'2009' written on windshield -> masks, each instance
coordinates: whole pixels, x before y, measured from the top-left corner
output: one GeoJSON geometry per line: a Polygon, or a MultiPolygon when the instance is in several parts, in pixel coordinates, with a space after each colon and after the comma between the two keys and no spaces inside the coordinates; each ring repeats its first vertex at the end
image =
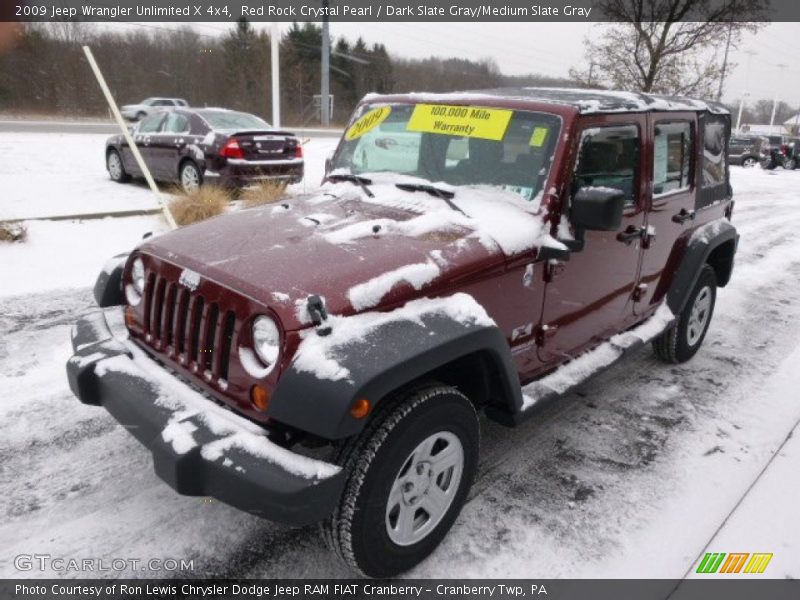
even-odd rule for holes
{"type": "Polygon", "coordinates": [[[512,110],[490,108],[443,105],[420,104],[416,105],[406,128],[410,131],[481,138],[498,141],[503,139],[507,128],[513,114],[512,110]]]}

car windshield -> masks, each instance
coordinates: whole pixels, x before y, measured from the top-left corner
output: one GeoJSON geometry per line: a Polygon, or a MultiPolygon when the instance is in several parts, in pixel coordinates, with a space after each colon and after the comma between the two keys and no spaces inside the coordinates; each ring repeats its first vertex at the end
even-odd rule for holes
{"type": "Polygon", "coordinates": [[[212,128],[216,130],[229,130],[233,131],[237,130],[254,129],[270,129],[271,127],[269,123],[251,114],[231,111],[203,111],[199,113],[212,128]]]}
{"type": "Polygon", "coordinates": [[[455,186],[468,185],[491,185],[516,193],[528,201],[535,198],[543,186],[552,161],[561,124],[560,118],[552,114],[485,107],[425,104],[407,105],[383,105],[364,105],[354,117],[331,163],[332,170],[354,174],[389,172],[418,177],[455,186]]]}

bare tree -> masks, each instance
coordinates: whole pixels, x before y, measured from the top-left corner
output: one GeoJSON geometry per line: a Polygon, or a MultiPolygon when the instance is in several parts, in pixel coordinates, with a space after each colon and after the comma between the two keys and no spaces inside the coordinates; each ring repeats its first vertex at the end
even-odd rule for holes
{"type": "Polygon", "coordinates": [[[584,40],[587,68],[570,70],[570,75],[585,85],[602,86],[648,92],[705,96],[714,96],[723,74],[721,56],[728,41],[734,48],[744,32],[757,30],[766,19],[769,0],[602,0],[598,7],[614,23],[598,25],[605,29],[598,40],[593,35],[584,40]]]}

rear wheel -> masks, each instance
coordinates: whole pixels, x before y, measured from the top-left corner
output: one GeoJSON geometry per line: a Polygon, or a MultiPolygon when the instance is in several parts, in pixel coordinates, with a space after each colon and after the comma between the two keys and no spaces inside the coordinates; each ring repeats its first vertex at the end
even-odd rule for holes
{"type": "Polygon", "coordinates": [[[700,348],[707,332],[713,313],[716,295],[716,277],[714,269],[705,264],[685,306],[674,325],[655,339],[652,344],[656,356],[665,362],[680,363],[690,360],[700,348]]]}
{"type": "Polygon", "coordinates": [[[181,187],[185,193],[190,193],[198,189],[203,181],[199,170],[195,163],[188,160],[181,165],[179,176],[181,187]]]}
{"type": "Polygon", "coordinates": [[[758,163],[759,162],[756,158],[752,157],[746,157],[742,162],[742,166],[745,168],[751,168],[755,167],[758,163]]]}
{"type": "Polygon", "coordinates": [[[381,413],[376,415],[362,434],[340,451],[339,460],[347,474],[347,481],[338,507],[322,527],[326,542],[349,567],[370,577],[389,577],[410,569],[429,555],[446,535],[460,511],[473,480],[477,465],[479,438],[479,426],[474,408],[467,398],[453,387],[433,385],[409,393],[390,402],[381,413]]]}
{"type": "Polygon", "coordinates": [[[787,170],[794,170],[796,167],[796,163],[795,159],[786,159],[783,165],[784,169],[787,170]]]}
{"type": "Polygon", "coordinates": [[[129,181],[130,177],[126,172],[122,163],[121,157],[117,151],[112,149],[107,154],[107,169],[112,180],[118,183],[123,183],[129,181]]]}

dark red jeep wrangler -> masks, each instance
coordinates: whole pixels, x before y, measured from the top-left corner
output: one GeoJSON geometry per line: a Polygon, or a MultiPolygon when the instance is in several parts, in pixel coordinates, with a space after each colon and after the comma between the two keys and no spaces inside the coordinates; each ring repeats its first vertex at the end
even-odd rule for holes
{"type": "Polygon", "coordinates": [[[269,206],[237,212],[145,240],[130,254],[111,261],[94,288],[101,310],[78,321],[73,332],[74,354],[67,367],[71,388],[83,403],[103,406],[152,452],[156,473],[181,494],[210,496],[257,515],[296,526],[321,521],[326,541],[349,566],[371,576],[389,576],[414,566],[434,549],[457,518],[476,472],[480,413],[511,427],[618,358],[652,340],[656,355],[668,362],[688,361],[702,344],[714,307],[716,291],[730,280],[738,237],[730,221],[733,205],[726,160],[731,118],[721,105],[632,93],[542,89],[513,89],[460,94],[367,96],[356,110],[317,192],[269,206]]]}

